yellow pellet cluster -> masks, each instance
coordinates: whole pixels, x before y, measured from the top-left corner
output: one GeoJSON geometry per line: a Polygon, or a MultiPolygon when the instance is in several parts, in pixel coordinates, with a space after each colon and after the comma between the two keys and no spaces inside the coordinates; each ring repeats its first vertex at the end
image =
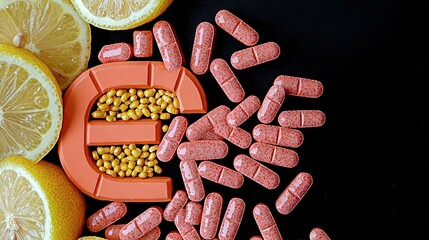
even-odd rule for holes
{"type": "Polygon", "coordinates": [[[112,176],[127,177],[135,177],[144,178],[153,177],[155,173],[157,174],[161,174],[162,170],[158,164],[158,160],[156,158],[156,150],[158,149],[158,145],[144,145],[140,147],[136,146],[136,144],[128,144],[130,145],[104,147],[102,146],[96,148],[91,151],[92,157],[100,171],[108,174],[112,176]]]}
{"type": "Polygon", "coordinates": [[[109,123],[118,120],[116,119],[129,120],[131,119],[136,120],[143,117],[150,118],[153,120],[166,120],[170,119],[171,114],[175,115],[179,114],[179,102],[175,93],[161,89],[156,89],[152,88],[150,89],[111,89],[100,97],[96,103],[97,107],[95,111],[92,112],[92,117],[96,119],[106,119],[109,123]]]}

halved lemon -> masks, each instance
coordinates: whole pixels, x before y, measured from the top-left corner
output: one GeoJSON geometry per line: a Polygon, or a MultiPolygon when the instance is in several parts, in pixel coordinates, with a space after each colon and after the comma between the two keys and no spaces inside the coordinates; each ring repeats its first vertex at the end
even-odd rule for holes
{"type": "Polygon", "coordinates": [[[86,203],[83,195],[69,180],[61,167],[45,160],[35,163],[19,156],[11,156],[0,161],[0,239],[29,240],[77,240],[82,233],[85,223],[85,219],[86,203]]]}
{"type": "Polygon", "coordinates": [[[78,76],[87,69],[90,53],[91,33],[89,24],[81,18],[69,0],[2,0],[0,3],[0,18],[2,26],[0,29],[0,43],[8,44],[27,49],[48,65],[56,78],[61,89],[65,90],[74,80],[78,76]]]}
{"type": "Polygon", "coordinates": [[[171,4],[174,0],[71,0],[73,4],[83,19],[92,25],[102,29],[111,30],[124,30],[133,28],[149,22],[153,20],[164,12],[171,4]]]}
{"type": "Polygon", "coordinates": [[[48,66],[27,50],[4,44],[0,44],[0,156],[0,160],[11,155],[21,155],[35,162],[41,160],[55,145],[58,139],[62,125],[63,110],[62,109],[62,93],[55,79],[48,66]]]}

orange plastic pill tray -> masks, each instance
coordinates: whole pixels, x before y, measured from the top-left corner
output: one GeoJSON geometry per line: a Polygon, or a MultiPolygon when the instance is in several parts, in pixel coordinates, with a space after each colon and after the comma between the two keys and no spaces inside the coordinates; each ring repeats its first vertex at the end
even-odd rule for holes
{"type": "Polygon", "coordinates": [[[162,137],[161,122],[147,119],[125,121],[121,120],[110,123],[105,120],[90,120],[90,113],[93,106],[99,97],[111,89],[135,88],[144,89],[152,88],[168,90],[175,93],[179,101],[181,114],[207,113],[207,102],[205,93],[200,83],[193,73],[183,67],[173,71],[166,71],[163,62],[153,61],[130,61],[106,63],[90,68],[80,75],[70,86],[64,96],[64,119],[61,133],[58,143],[58,150],[61,163],[70,180],[84,193],[91,197],[101,200],[129,202],[166,202],[172,199],[172,179],[167,176],[158,176],[145,179],[126,177],[114,177],[100,171],[92,158],[89,146],[95,146],[129,144],[159,144],[162,137]]]}

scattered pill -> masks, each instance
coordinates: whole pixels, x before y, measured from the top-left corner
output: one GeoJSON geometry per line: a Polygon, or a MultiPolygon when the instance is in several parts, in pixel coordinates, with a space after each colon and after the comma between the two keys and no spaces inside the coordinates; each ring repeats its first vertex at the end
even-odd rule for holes
{"type": "Polygon", "coordinates": [[[198,202],[188,201],[185,207],[186,211],[186,214],[185,221],[193,225],[199,225],[201,221],[202,211],[203,207],[201,203],[198,202]]]}
{"type": "Polygon", "coordinates": [[[318,227],[316,227],[311,230],[309,237],[310,240],[330,240],[329,236],[325,233],[325,231],[318,227]]]}
{"type": "Polygon", "coordinates": [[[242,86],[233,72],[226,61],[220,58],[216,58],[211,62],[210,67],[210,71],[213,76],[229,100],[235,103],[241,102],[244,98],[245,92],[242,86]]]}
{"type": "Polygon", "coordinates": [[[124,226],[126,225],[124,224],[113,224],[115,225],[111,225],[105,229],[105,238],[109,240],[120,240],[119,233],[120,233],[120,229],[124,226]]]}
{"type": "Polygon", "coordinates": [[[311,186],[313,182],[312,176],[305,172],[301,172],[295,177],[280,195],[277,199],[275,203],[276,208],[278,212],[284,215],[289,214],[297,205],[308,191],[311,186]]]}
{"type": "Polygon", "coordinates": [[[153,35],[151,31],[143,30],[137,30],[133,32],[133,44],[134,56],[137,57],[151,57],[153,53],[153,35]]]}
{"type": "Polygon", "coordinates": [[[188,196],[186,192],[186,191],[180,189],[176,191],[171,200],[166,206],[163,212],[163,218],[167,221],[172,222],[179,211],[184,207],[188,200],[188,196]]]}
{"type": "Polygon", "coordinates": [[[223,140],[223,137],[222,137],[215,133],[214,129],[208,132],[204,135],[198,140],[223,140]]]}
{"type": "Polygon", "coordinates": [[[163,137],[159,145],[157,152],[157,156],[160,161],[167,162],[171,160],[175,155],[177,149],[186,131],[188,124],[188,122],[186,118],[182,116],[175,116],[171,122],[169,128],[163,137]]]}
{"type": "Polygon", "coordinates": [[[285,99],[285,92],[283,88],[279,86],[275,85],[271,86],[266,95],[259,109],[257,114],[257,118],[263,123],[267,124],[272,122],[276,116],[285,99]]]}
{"type": "Polygon", "coordinates": [[[190,63],[190,67],[192,71],[196,74],[201,75],[208,71],[212,56],[215,38],[216,33],[216,29],[211,23],[207,22],[202,22],[197,26],[193,45],[190,63]]]}
{"type": "Polygon", "coordinates": [[[165,240],[182,240],[182,238],[179,232],[174,230],[172,231],[170,231],[166,236],[165,240]]]}
{"type": "Polygon", "coordinates": [[[301,128],[318,127],[322,126],[325,122],[326,118],[325,114],[321,111],[317,110],[290,110],[286,111],[282,111],[278,117],[278,122],[280,126],[284,127],[295,128],[301,128]]]}
{"type": "Polygon", "coordinates": [[[162,209],[158,207],[150,207],[142,213],[123,226],[120,231],[120,240],[132,240],[140,238],[149,232],[161,223],[163,218],[162,215],[162,209]]]}
{"type": "Polygon", "coordinates": [[[257,183],[268,189],[276,189],[280,182],[280,178],[279,175],[267,167],[255,160],[248,156],[243,154],[240,154],[235,157],[233,162],[234,168],[245,176],[251,179],[257,183]]]}
{"type": "Polygon", "coordinates": [[[250,156],[254,159],[271,164],[278,166],[289,168],[293,168],[298,164],[299,158],[298,154],[293,150],[260,142],[255,142],[250,146],[249,150],[250,156]]]}
{"type": "Polygon", "coordinates": [[[181,236],[184,240],[196,240],[201,239],[198,232],[195,227],[191,224],[186,222],[185,220],[186,216],[186,209],[181,209],[177,215],[176,216],[174,222],[177,229],[181,236]]]}
{"type": "Polygon", "coordinates": [[[256,141],[270,144],[279,146],[297,148],[303,143],[304,137],[301,131],[294,129],[279,126],[263,124],[257,124],[253,129],[252,133],[253,137],[256,141]]]}
{"type": "Polygon", "coordinates": [[[215,21],[217,25],[228,33],[236,39],[247,46],[252,46],[256,44],[259,40],[259,36],[257,32],[250,26],[235,15],[230,12],[226,10],[221,10],[217,12],[215,17],[215,21]]]}
{"type": "Polygon", "coordinates": [[[211,132],[214,132],[214,127],[212,123],[210,121],[207,115],[209,113],[207,113],[193,123],[189,125],[186,131],[186,136],[189,141],[194,141],[202,139],[205,135],[211,132]]]}
{"type": "Polygon", "coordinates": [[[254,207],[253,211],[253,215],[259,229],[263,238],[264,239],[277,240],[281,240],[282,238],[280,232],[276,223],[268,206],[262,203],[259,203],[254,207]]]}
{"type": "Polygon", "coordinates": [[[235,69],[240,70],[249,68],[258,65],[274,60],[278,58],[280,54],[280,48],[278,44],[274,42],[269,42],[261,44],[234,52],[231,56],[230,60],[231,64],[235,69]]]}
{"type": "Polygon", "coordinates": [[[259,108],[260,106],[260,102],[259,98],[253,95],[250,95],[234,108],[231,112],[227,114],[227,122],[231,127],[235,127],[239,126],[252,116],[259,108]]]}
{"type": "Polygon", "coordinates": [[[101,63],[124,61],[131,59],[133,56],[133,49],[132,45],[124,42],[120,42],[120,43],[109,44],[102,47],[98,55],[98,58],[101,63]]]}
{"type": "Polygon", "coordinates": [[[153,31],[154,37],[160,52],[163,60],[165,64],[165,68],[169,71],[177,70],[181,65],[183,65],[185,61],[181,46],[179,42],[173,27],[171,24],[162,20],[155,23],[153,27],[153,31]]]}
{"type": "Polygon", "coordinates": [[[263,240],[263,238],[259,236],[253,236],[248,240],[263,240]]]}
{"type": "Polygon", "coordinates": [[[199,164],[198,169],[201,177],[208,180],[212,181],[225,186],[236,189],[240,188],[244,182],[244,178],[241,173],[229,168],[213,162],[209,161],[204,161],[199,164]]]}
{"type": "Polygon", "coordinates": [[[316,98],[320,97],[323,93],[324,89],[322,83],[319,81],[311,79],[296,77],[284,75],[280,75],[274,80],[274,85],[278,85],[284,87],[285,91],[287,95],[311,98],[316,98]]]}
{"type": "Polygon", "coordinates": [[[244,214],[245,206],[245,202],[240,198],[232,198],[229,202],[224,215],[219,231],[218,236],[220,240],[231,240],[235,239],[237,233],[243,216],[244,214]]]}
{"type": "Polygon", "coordinates": [[[114,223],[120,219],[126,214],[127,210],[127,206],[122,202],[112,202],[110,203],[87,218],[86,225],[88,229],[92,232],[98,232],[114,223]]]}
{"type": "Polygon", "coordinates": [[[147,233],[141,237],[141,240],[156,240],[160,238],[161,234],[161,230],[159,226],[157,226],[151,230],[147,233]]]}
{"type": "Polygon", "coordinates": [[[210,239],[214,238],[217,232],[218,227],[222,208],[223,200],[222,196],[219,193],[213,192],[207,195],[205,199],[201,218],[200,229],[200,235],[205,239],[210,239]]]}
{"type": "Polygon", "coordinates": [[[228,150],[228,145],[224,141],[220,140],[196,140],[198,141],[187,142],[183,142],[178,146],[177,151],[177,156],[182,160],[209,160],[222,159],[227,156],[228,150]]]}
{"type": "Polygon", "coordinates": [[[191,160],[184,160],[179,163],[179,165],[182,177],[186,190],[188,197],[191,201],[197,202],[201,201],[204,197],[205,195],[205,191],[202,180],[199,174],[197,165],[195,161],[191,160]]]}

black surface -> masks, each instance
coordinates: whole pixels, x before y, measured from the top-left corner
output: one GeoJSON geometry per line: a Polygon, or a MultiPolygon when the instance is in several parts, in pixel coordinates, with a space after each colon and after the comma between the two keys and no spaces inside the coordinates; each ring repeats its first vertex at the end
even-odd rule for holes
{"type": "MultiPolygon", "coordinates": [[[[192,1],[176,0],[167,11],[155,20],[135,29],[150,30],[157,20],[166,20],[173,24],[183,48],[188,68],[196,25],[203,21],[213,22],[217,11],[225,8],[240,17],[260,33],[260,42],[275,41],[280,45],[282,51],[278,60],[246,70],[234,71],[246,91],[246,95],[254,94],[262,99],[275,77],[282,74],[316,79],[324,84],[324,93],[318,100],[287,96],[281,110],[294,109],[318,109],[323,111],[328,119],[321,128],[301,129],[305,137],[304,145],[296,149],[300,157],[299,163],[293,170],[269,166],[281,176],[281,184],[276,190],[267,190],[247,178],[242,188],[234,190],[204,180],[206,192],[219,191],[224,197],[224,210],[231,197],[242,197],[247,206],[237,239],[248,239],[254,235],[260,235],[252,216],[252,207],[261,201],[270,207],[284,239],[307,239],[311,229],[317,226],[323,228],[332,239],[428,239],[426,231],[429,224],[428,197],[429,187],[427,151],[423,149],[429,142],[426,132],[427,124],[426,88],[422,86],[427,79],[428,67],[427,52],[424,48],[428,41],[428,1],[387,0],[383,1],[366,0],[356,1],[351,0],[249,1],[242,0],[192,1]],[[314,177],[314,185],[292,213],[285,216],[278,213],[273,202],[299,171],[309,172],[314,177]]],[[[92,27],[92,52],[90,67],[100,64],[96,56],[103,45],[123,41],[132,43],[132,31],[107,31],[92,27]]],[[[222,103],[230,107],[236,106],[227,99],[209,72],[198,77],[208,95],[209,111],[222,103]]],[[[218,28],[214,55],[228,60],[231,54],[245,46],[218,28]]],[[[119,223],[126,223],[150,206],[157,205],[165,207],[166,203],[129,203],[130,211],[119,223]]],[[[176,159],[164,167],[165,172],[174,178],[174,190],[184,189],[176,159]]],[[[232,168],[232,159],[238,153],[249,153],[230,144],[230,151],[227,158],[218,162],[232,168]]],[[[108,203],[87,198],[87,216],[108,203]]],[[[175,228],[173,223],[164,221],[161,226],[163,240],[168,231],[175,228]]],[[[249,131],[258,122],[255,115],[242,127],[249,131]]],[[[162,60],[155,45],[154,54],[149,60],[162,60]]],[[[85,231],[84,235],[104,235],[103,231],[96,234],[85,231]]],[[[187,115],[191,123],[200,117],[187,115]]],[[[56,153],[51,153],[51,159],[57,158],[56,153]]]]}

